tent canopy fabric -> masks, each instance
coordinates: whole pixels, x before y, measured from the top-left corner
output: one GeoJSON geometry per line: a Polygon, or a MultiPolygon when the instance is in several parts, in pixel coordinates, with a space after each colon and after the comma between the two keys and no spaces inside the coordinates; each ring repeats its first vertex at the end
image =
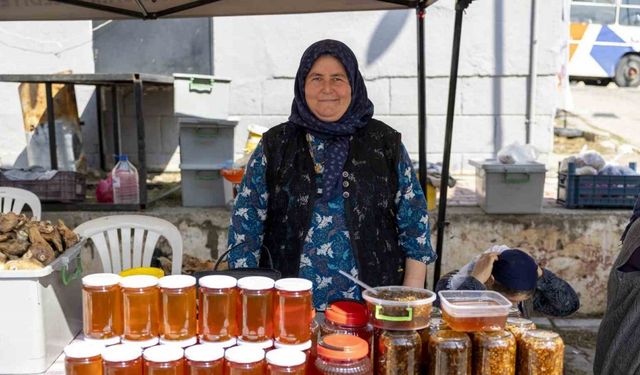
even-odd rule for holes
{"type": "MultiPolygon", "coordinates": [[[[0,0],[0,21],[36,21],[59,20],[89,20],[137,18],[142,19],[196,17],[208,17],[250,15],[262,15],[350,11],[404,9],[417,7],[420,1],[414,0],[0,0]]],[[[428,6],[438,0],[428,0],[422,3],[428,6]]]]}

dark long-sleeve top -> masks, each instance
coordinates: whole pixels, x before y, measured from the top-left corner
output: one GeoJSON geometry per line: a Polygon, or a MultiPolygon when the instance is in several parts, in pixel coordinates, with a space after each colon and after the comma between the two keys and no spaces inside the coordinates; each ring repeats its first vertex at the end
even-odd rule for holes
{"type": "MultiPolygon", "coordinates": [[[[565,281],[547,269],[543,269],[543,275],[537,280],[537,284],[535,292],[531,300],[532,308],[535,311],[549,316],[562,317],[567,316],[575,312],[579,309],[580,305],[579,297],[573,288],[565,281]]],[[[457,290],[485,290],[488,288],[473,276],[467,276],[457,290]]],[[[448,290],[450,285],[449,280],[457,271],[454,271],[443,276],[438,282],[436,286],[436,292],[442,290],[448,290]]],[[[518,307],[526,316],[527,303],[520,303],[518,307]]]]}

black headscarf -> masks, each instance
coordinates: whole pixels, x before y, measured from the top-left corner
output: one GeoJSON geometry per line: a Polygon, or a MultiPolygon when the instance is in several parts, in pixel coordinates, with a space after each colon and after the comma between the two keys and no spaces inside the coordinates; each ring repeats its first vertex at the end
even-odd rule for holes
{"type": "Polygon", "coordinates": [[[518,249],[509,249],[500,253],[497,260],[494,262],[492,272],[494,279],[504,286],[519,291],[524,291],[535,290],[537,283],[537,270],[538,266],[534,259],[526,253],[518,249]]]}
{"type": "Polygon", "coordinates": [[[621,241],[625,241],[624,240],[630,228],[635,221],[639,218],[640,218],[640,196],[639,196],[634,206],[632,215],[629,222],[624,231],[621,238],[621,241]]]}
{"type": "Polygon", "coordinates": [[[315,136],[324,139],[328,144],[323,176],[323,195],[322,200],[326,201],[342,193],[342,186],[340,178],[349,150],[349,137],[359,129],[365,127],[373,115],[374,109],[373,104],[368,98],[364,81],[358,69],[358,62],[353,52],[342,42],[327,39],[314,43],[304,52],[296,75],[294,92],[295,94],[289,121],[305,129],[315,136]],[[310,110],[305,99],[305,79],[318,57],[329,55],[338,59],[344,67],[351,87],[351,102],[345,114],[336,122],[325,122],[317,118],[310,110]]]}

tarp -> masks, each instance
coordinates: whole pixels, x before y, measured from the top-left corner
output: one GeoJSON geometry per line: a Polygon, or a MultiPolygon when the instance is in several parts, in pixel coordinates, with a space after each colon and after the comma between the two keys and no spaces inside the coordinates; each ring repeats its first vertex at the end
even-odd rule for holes
{"type": "MultiPolygon", "coordinates": [[[[414,0],[51,0],[0,0],[0,21],[57,20],[91,20],[140,18],[147,19],[162,18],[235,16],[242,15],[259,15],[328,12],[342,11],[385,10],[413,8],[417,5],[418,1],[414,0]]],[[[426,5],[430,5],[437,0],[427,0],[426,5]]]]}

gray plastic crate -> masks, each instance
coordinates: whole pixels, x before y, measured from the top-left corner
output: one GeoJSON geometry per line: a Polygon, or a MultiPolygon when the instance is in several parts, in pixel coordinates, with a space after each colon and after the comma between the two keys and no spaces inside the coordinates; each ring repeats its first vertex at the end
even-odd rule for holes
{"type": "Polygon", "coordinates": [[[220,169],[207,169],[203,166],[191,165],[181,165],[181,178],[182,200],[183,206],[188,207],[208,207],[223,206],[226,204],[224,184],[224,180],[220,173],[220,169]]]}
{"type": "Polygon", "coordinates": [[[234,135],[235,127],[238,122],[234,120],[208,119],[195,118],[178,118],[180,141],[180,155],[182,164],[218,164],[234,158],[234,135]]]}
{"type": "Polygon", "coordinates": [[[229,93],[230,79],[222,78],[207,75],[185,74],[174,74],[174,111],[177,116],[193,116],[205,118],[219,118],[224,119],[228,117],[229,107],[229,93]]]}
{"type": "Polygon", "coordinates": [[[540,213],[542,209],[546,168],[544,164],[539,163],[521,164],[502,164],[495,160],[476,161],[470,160],[470,164],[476,167],[476,194],[480,206],[485,212],[495,214],[519,214],[540,213]]]}

